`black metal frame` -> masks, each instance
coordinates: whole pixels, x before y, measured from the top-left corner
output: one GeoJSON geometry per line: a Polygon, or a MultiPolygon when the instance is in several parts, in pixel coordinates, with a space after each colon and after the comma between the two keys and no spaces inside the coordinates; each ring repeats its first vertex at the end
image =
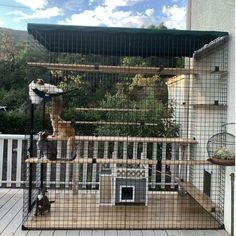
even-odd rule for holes
{"type": "MultiPolygon", "coordinates": [[[[211,134],[220,130],[226,119],[227,99],[227,59],[227,42],[219,47],[215,59],[207,55],[202,56],[200,47],[196,58],[187,58],[183,56],[190,53],[187,47],[185,54],[176,59],[167,49],[167,57],[147,58],[136,58],[137,63],[154,63],[149,66],[135,67],[146,68],[144,77],[134,76],[134,72],[127,74],[121,72],[120,62],[123,58],[119,55],[106,56],[104,52],[100,55],[90,54],[97,49],[95,44],[89,45],[82,57],[77,50],[78,55],[70,54],[70,49],[62,55],[70,62],[62,65],[68,68],[66,72],[72,77],[78,76],[81,81],[90,85],[94,94],[110,79],[107,89],[113,102],[121,101],[118,108],[125,111],[105,111],[109,114],[100,115],[98,110],[96,114],[104,123],[94,119],[92,124],[75,123],[72,119],[67,128],[77,124],[77,157],[74,162],[52,161],[31,161],[36,155],[34,136],[40,127],[35,127],[35,105],[31,104],[31,121],[29,157],[26,161],[26,187],[24,193],[24,212],[22,229],[163,229],[167,228],[184,229],[196,229],[223,228],[224,193],[225,167],[214,166],[207,162],[206,149],[207,140],[211,134]],[[119,203],[116,202],[119,177],[125,179],[127,187],[140,188],[140,195],[145,191],[147,201],[119,203]],[[39,188],[47,187],[49,191],[48,198],[56,201],[52,207],[52,212],[41,216],[33,216],[39,188]],[[105,188],[104,192],[109,195],[110,202],[104,206],[96,195],[101,186],[100,180],[101,168],[110,161],[111,179],[104,180],[105,188]],[[205,196],[203,192],[204,186],[203,169],[212,174],[210,196],[205,196]],[[73,63],[84,59],[88,65],[89,69],[94,62],[93,71],[84,72],[73,70],[73,63]],[[112,65],[114,70],[120,70],[121,73],[101,72],[97,63],[97,59],[104,67],[112,65]],[[163,118],[159,121],[165,120],[167,124],[161,123],[155,124],[161,108],[168,114],[163,118]],[[161,68],[158,79],[147,72],[150,67],[157,68],[161,68]],[[96,213],[112,221],[106,224],[96,219],[96,213]],[[158,63],[162,61],[172,68],[165,68],[172,73],[168,73],[158,63]],[[144,112],[138,112],[135,106],[129,108],[134,102],[144,112]],[[115,136],[111,131],[117,130],[123,134],[115,136]],[[181,224],[176,210],[186,223],[181,224]],[[167,133],[157,133],[161,126],[166,125],[162,131],[167,133]],[[158,219],[159,211],[163,211],[163,218],[158,219]],[[179,68],[185,73],[183,77],[179,76],[179,68]],[[126,90],[133,92],[127,95],[121,92],[126,90]],[[147,185],[141,185],[141,180],[147,181],[147,185]],[[144,169],[144,176],[140,178],[140,172],[144,169]],[[161,102],[160,108],[156,102],[158,98],[161,102]],[[120,129],[119,121],[126,128],[120,129]],[[63,227],[57,224],[64,221],[63,227]],[[117,98],[112,97],[115,90],[117,98]],[[148,113],[149,109],[153,109],[152,113],[148,113]],[[123,177],[118,175],[123,171],[123,177]],[[218,84],[214,89],[213,83],[218,84]],[[145,121],[149,114],[150,119],[145,121]],[[177,68],[177,63],[182,64],[177,68]],[[176,77],[171,76],[176,72],[176,77]],[[124,86],[120,91],[119,86],[124,86]],[[122,102],[128,100],[128,104],[122,102]],[[167,104],[173,100],[173,104],[167,104]],[[154,223],[149,224],[148,220],[154,223]],[[151,97],[152,93],[156,96],[151,97]]],[[[68,147],[68,140],[52,138],[60,152],[57,157],[67,157],[68,147]]],[[[46,128],[49,103],[44,102],[41,107],[42,115],[42,131],[46,128]]],[[[171,37],[168,41],[159,40],[168,50],[168,44],[176,43],[184,47],[184,35],[175,43],[171,37]]],[[[61,61],[60,52],[49,52],[48,62],[61,61]]],[[[33,36],[43,42],[50,40],[35,29],[30,29],[33,36]]],[[[69,82],[50,74],[53,83],[65,82],[66,89],[70,90],[69,82]]],[[[201,41],[192,39],[187,42],[195,46],[202,45],[201,41]]],[[[99,109],[97,101],[92,100],[91,104],[86,101],[80,106],[85,107],[94,103],[99,109]]],[[[76,116],[84,119],[89,117],[89,106],[85,114],[76,116]]],[[[78,35],[82,38],[83,32],[72,32],[73,36],[78,35]]],[[[52,30],[50,45],[56,40],[52,30]]],[[[65,104],[72,104],[71,99],[65,98],[65,104]]],[[[142,40],[142,35],[137,34],[137,40],[142,40]]],[[[40,63],[36,62],[33,66],[41,67],[40,63]]],[[[125,33],[124,41],[130,39],[125,33]]],[[[118,46],[109,41],[109,46],[118,46]]],[[[155,53],[158,54],[158,47],[155,45],[155,53]]],[[[135,69],[134,66],[128,65],[127,68],[135,69]]],[[[58,39],[63,45],[63,37],[58,39]]],[[[38,42],[33,41],[34,45],[38,46],[38,42]]]]}

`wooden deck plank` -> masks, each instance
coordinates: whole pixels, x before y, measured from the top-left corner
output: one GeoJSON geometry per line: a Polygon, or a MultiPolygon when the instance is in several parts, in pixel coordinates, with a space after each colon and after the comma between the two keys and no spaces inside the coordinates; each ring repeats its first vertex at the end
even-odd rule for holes
{"type": "Polygon", "coordinates": [[[231,236],[224,231],[225,230],[212,230],[208,232],[207,231],[207,236],[231,236]]]}
{"type": "Polygon", "coordinates": [[[92,236],[104,236],[105,235],[104,230],[93,230],[92,232],[92,236]]]}
{"type": "MultiPolygon", "coordinates": [[[[229,234],[224,230],[216,230],[212,232],[209,233],[212,233],[216,231],[217,235],[220,236],[230,236],[230,234],[229,234]]],[[[209,236],[211,235],[206,235],[209,236]]]]}
{"type": "MultiPolygon", "coordinates": [[[[178,235],[183,236],[231,236],[224,230],[178,230],[180,234],[178,235]]],[[[54,233],[58,232],[57,230],[53,231],[46,231],[46,232],[42,234],[40,233],[43,231],[37,230],[23,231],[20,229],[21,230],[17,230],[14,234],[14,236],[43,236],[48,234],[45,233],[49,232],[51,233],[49,235],[55,235],[54,233]]],[[[173,235],[173,231],[171,230],[166,231],[162,230],[145,230],[143,231],[142,232],[143,236],[168,236],[173,235]],[[169,234],[166,233],[169,232],[169,234]]],[[[80,230],[68,230],[64,236],[92,236],[93,232],[92,230],[82,230],[82,234],[80,230]]],[[[104,232],[104,236],[120,236],[119,231],[115,230],[105,230],[104,232]]],[[[133,232],[131,231],[126,231],[126,235],[122,234],[121,236],[130,236],[130,232],[133,232]]],[[[0,234],[0,235],[4,236],[8,236],[9,235],[0,234]]]]}
{"type": "Polygon", "coordinates": [[[6,226],[2,232],[0,232],[0,234],[10,236],[14,235],[17,230],[21,224],[22,220],[21,221],[22,211],[22,202],[20,208],[17,213],[16,211],[15,214],[16,212],[15,216],[9,224],[7,225],[6,226]]]}
{"type": "Polygon", "coordinates": [[[212,235],[217,236],[230,236],[230,234],[229,234],[224,230],[179,230],[181,236],[214,236],[212,235]]]}
{"type": "Polygon", "coordinates": [[[177,230],[167,230],[166,232],[168,236],[181,236],[179,231],[177,230]]]}
{"type": "Polygon", "coordinates": [[[0,216],[0,220],[8,213],[9,209],[10,209],[19,201],[23,202],[22,201],[22,199],[19,199],[19,197],[21,194],[21,192],[17,191],[18,192],[14,191],[16,192],[11,191],[11,193],[8,198],[6,194],[6,198],[5,198],[1,200],[5,200],[5,202],[2,202],[1,205],[0,216]]]}
{"type": "MultiPolygon", "coordinates": [[[[23,232],[22,227],[22,217],[23,205],[22,196],[23,192],[22,194],[22,189],[20,189],[20,190],[16,196],[17,197],[20,199],[22,206],[21,210],[19,212],[21,213],[17,216],[19,220],[17,223],[18,226],[16,231],[14,232],[14,236],[27,236],[25,235],[32,236],[37,236],[40,234],[36,234],[36,232],[33,234],[29,234],[31,233],[27,230],[24,230],[23,232]]],[[[7,227],[11,226],[10,225],[9,223],[7,227]]],[[[41,231],[36,231],[39,232],[41,231]]]]}
{"type": "Polygon", "coordinates": [[[28,232],[26,236],[39,236],[41,232],[40,230],[32,230],[28,231],[28,232]]]}
{"type": "MultiPolygon", "coordinates": [[[[24,232],[21,228],[21,223],[20,224],[17,229],[14,233],[14,236],[24,236],[28,235],[29,231],[28,230],[24,230],[24,232]]],[[[22,222],[22,217],[20,217],[20,219],[22,222]]],[[[34,236],[38,236],[36,234],[34,236]]],[[[30,235],[32,236],[34,235],[30,235]]]]}
{"type": "Polygon", "coordinates": [[[53,230],[42,230],[39,235],[40,236],[53,236],[53,235],[55,231],[53,230]]]}
{"type": "Polygon", "coordinates": [[[206,236],[206,233],[202,230],[179,230],[181,236],[206,236]]]}
{"type": "Polygon", "coordinates": [[[10,189],[9,191],[5,192],[4,193],[0,199],[0,206],[2,206],[8,202],[19,190],[15,189],[10,189]]]}
{"type": "Polygon", "coordinates": [[[156,236],[154,231],[152,230],[142,230],[142,235],[145,236],[156,236]]]}
{"type": "Polygon", "coordinates": [[[130,236],[143,236],[143,234],[141,230],[130,230],[130,236]]]}
{"type": "MultiPolygon", "coordinates": [[[[15,217],[17,212],[18,213],[22,208],[22,199],[18,198],[17,202],[11,207],[8,211],[1,219],[0,229],[0,233],[3,232],[6,227],[10,224],[11,224],[12,221],[15,217]]],[[[20,218],[20,215],[19,216],[20,218]]]]}
{"type": "Polygon", "coordinates": [[[130,236],[130,231],[128,230],[119,230],[118,232],[118,236],[130,236]]]}
{"type": "Polygon", "coordinates": [[[10,191],[12,189],[4,188],[2,190],[1,188],[0,195],[0,199],[10,191]]]}
{"type": "Polygon", "coordinates": [[[116,230],[105,230],[104,232],[104,236],[118,236],[118,231],[116,230]]]}
{"type": "Polygon", "coordinates": [[[66,235],[64,236],[79,236],[80,234],[80,230],[67,230],[66,235]]]}
{"type": "Polygon", "coordinates": [[[54,230],[53,236],[65,236],[67,234],[67,230],[56,230],[55,232],[54,230]]]}
{"type": "Polygon", "coordinates": [[[155,236],[168,236],[166,231],[162,230],[154,230],[155,236]]]}
{"type": "Polygon", "coordinates": [[[80,230],[80,235],[78,236],[92,236],[92,230],[80,230]]]}

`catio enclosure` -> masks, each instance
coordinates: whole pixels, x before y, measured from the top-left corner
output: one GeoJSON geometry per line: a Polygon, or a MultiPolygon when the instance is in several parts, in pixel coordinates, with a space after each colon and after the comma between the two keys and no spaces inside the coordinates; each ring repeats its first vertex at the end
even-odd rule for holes
{"type": "Polygon", "coordinates": [[[25,159],[26,183],[24,193],[23,229],[168,229],[172,228],[193,229],[201,228],[210,229],[223,227],[225,167],[212,164],[208,161],[207,142],[215,134],[225,132],[227,101],[228,56],[227,51],[228,32],[218,32],[95,27],[29,24],[28,29],[31,54],[28,61],[28,72],[32,79],[43,79],[45,84],[54,85],[64,93],[57,97],[48,96],[48,89],[37,91],[36,95],[40,97],[40,102],[31,104],[30,149],[30,158],[25,159]],[[49,131],[48,139],[57,147],[57,160],[52,161],[40,156],[36,143],[38,131],[49,131]],[[50,211],[35,217],[37,197],[41,188],[47,188],[47,196],[52,203],[50,211]],[[68,160],[75,154],[75,160],[68,160]]]}

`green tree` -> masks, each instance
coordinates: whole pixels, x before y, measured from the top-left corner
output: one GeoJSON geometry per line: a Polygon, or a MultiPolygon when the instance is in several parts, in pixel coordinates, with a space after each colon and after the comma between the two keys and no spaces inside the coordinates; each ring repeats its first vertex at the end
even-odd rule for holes
{"type": "Polygon", "coordinates": [[[174,117],[174,105],[167,102],[167,98],[163,98],[168,95],[162,92],[163,101],[157,97],[156,92],[162,90],[166,92],[163,84],[160,86],[158,77],[144,78],[140,76],[135,76],[132,82],[129,86],[129,92],[126,94],[123,84],[117,84],[118,88],[117,93],[113,95],[109,93],[106,94],[105,99],[99,105],[104,108],[125,108],[134,109],[133,111],[127,112],[107,112],[100,117],[103,121],[107,121],[108,125],[99,125],[95,131],[98,135],[109,135],[132,136],[169,137],[178,135],[178,126],[175,122],[174,117]],[[121,124],[109,124],[109,122],[121,122],[121,124]],[[137,109],[143,110],[143,112],[137,111],[137,109]],[[159,87],[156,87],[158,83],[159,87]]]}
{"type": "Polygon", "coordinates": [[[11,61],[14,59],[15,51],[15,47],[12,38],[10,34],[7,30],[1,29],[0,32],[0,60],[1,62],[6,61],[11,61]]]}
{"type": "Polygon", "coordinates": [[[148,26],[148,28],[153,29],[167,30],[168,29],[164,24],[164,22],[162,22],[158,25],[150,24],[152,25],[148,26]]]}

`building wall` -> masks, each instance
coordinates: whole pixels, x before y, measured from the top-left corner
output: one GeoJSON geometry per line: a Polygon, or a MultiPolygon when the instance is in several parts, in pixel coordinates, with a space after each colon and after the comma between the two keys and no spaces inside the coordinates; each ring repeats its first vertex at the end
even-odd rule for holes
{"type": "MultiPolygon", "coordinates": [[[[225,1],[219,0],[188,0],[187,19],[187,28],[193,30],[203,30],[220,31],[224,31],[229,32],[230,36],[229,45],[229,65],[228,72],[229,70],[228,99],[228,108],[227,121],[228,123],[235,122],[235,0],[229,0],[225,1]]],[[[235,132],[235,128],[231,128],[230,132],[235,132]]]]}
{"type": "MultiPolygon", "coordinates": [[[[175,121],[180,124],[180,135],[184,137],[195,137],[198,143],[192,147],[193,149],[188,158],[196,160],[206,160],[209,158],[207,150],[207,141],[214,135],[221,132],[221,127],[226,121],[226,89],[227,79],[219,73],[213,73],[208,71],[214,71],[214,66],[219,66],[221,71],[226,69],[221,64],[227,51],[222,47],[217,49],[217,51],[199,60],[192,60],[193,68],[199,70],[198,74],[189,76],[190,75],[185,75],[179,76],[169,79],[167,83],[169,99],[174,101],[175,107],[175,121]],[[219,105],[214,105],[216,100],[219,105]]],[[[201,165],[199,166],[189,166],[188,175],[182,178],[189,182],[202,191],[204,186],[204,169],[212,174],[211,187],[211,200],[216,203],[219,204],[222,199],[217,197],[221,189],[219,179],[219,166],[213,165],[201,165]]],[[[180,171],[183,174],[186,168],[180,171]]],[[[225,61],[225,65],[227,65],[227,61],[225,61]]]]}
{"type": "MultiPolygon", "coordinates": [[[[229,42],[228,65],[228,80],[227,103],[228,107],[227,112],[227,123],[235,122],[235,0],[229,0],[225,1],[219,0],[188,0],[187,13],[187,29],[196,30],[223,31],[229,32],[230,38],[229,42]]],[[[225,206],[224,221],[226,230],[230,233],[231,221],[231,209],[230,178],[229,174],[235,171],[233,167],[226,167],[225,186],[225,206]]],[[[227,128],[229,133],[235,133],[235,126],[230,124],[227,128]]]]}

